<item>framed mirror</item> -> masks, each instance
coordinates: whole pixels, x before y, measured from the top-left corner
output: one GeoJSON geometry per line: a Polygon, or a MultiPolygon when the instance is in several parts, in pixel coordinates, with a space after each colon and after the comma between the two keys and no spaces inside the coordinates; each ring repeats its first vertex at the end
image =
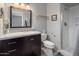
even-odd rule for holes
{"type": "Polygon", "coordinates": [[[27,10],[13,7],[14,6],[10,6],[10,28],[28,28],[29,26],[29,29],[32,25],[32,11],[31,10],[27,10]]]}

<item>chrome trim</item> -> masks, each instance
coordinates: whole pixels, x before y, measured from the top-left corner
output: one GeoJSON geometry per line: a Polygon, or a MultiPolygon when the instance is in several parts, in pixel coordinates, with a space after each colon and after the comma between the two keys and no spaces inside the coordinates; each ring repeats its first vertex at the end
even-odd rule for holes
{"type": "Polygon", "coordinates": [[[35,39],[31,39],[29,40],[33,40],[35,39]]]}
{"type": "Polygon", "coordinates": [[[13,52],[17,50],[15,49],[11,50],[7,52],[13,52]]]}
{"type": "Polygon", "coordinates": [[[2,55],[7,55],[11,53],[4,52],[2,53],[0,53],[2,55]]]}
{"type": "Polygon", "coordinates": [[[17,42],[9,42],[11,43],[7,43],[10,44],[15,44],[17,42]]]}

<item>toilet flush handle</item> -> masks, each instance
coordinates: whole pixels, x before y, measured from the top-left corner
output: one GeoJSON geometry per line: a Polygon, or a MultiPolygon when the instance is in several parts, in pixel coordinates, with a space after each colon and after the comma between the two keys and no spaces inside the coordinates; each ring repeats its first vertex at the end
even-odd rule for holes
{"type": "Polygon", "coordinates": [[[50,34],[53,35],[53,33],[50,34]]]}
{"type": "Polygon", "coordinates": [[[55,37],[56,37],[56,35],[52,35],[55,37]]]}

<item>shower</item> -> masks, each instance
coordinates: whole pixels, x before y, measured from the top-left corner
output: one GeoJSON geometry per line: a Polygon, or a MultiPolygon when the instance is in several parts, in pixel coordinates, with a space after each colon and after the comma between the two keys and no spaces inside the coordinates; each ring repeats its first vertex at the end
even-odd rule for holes
{"type": "Polygon", "coordinates": [[[61,14],[62,18],[61,19],[61,48],[60,52],[64,55],[69,55],[67,56],[72,55],[74,55],[74,53],[76,45],[77,38],[79,23],[78,25],[79,21],[79,16],[78,12],[79,8],[79,4],[75,3],[64,3],[62,4],[61,5],[61,14]]]}

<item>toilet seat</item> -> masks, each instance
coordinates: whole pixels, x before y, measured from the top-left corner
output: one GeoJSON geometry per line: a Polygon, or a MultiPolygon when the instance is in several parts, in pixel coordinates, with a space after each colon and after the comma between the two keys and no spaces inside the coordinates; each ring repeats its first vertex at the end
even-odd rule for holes
{"type": "Polygon", "coordinates": [[[50,49],[51,49],[55,48],[55,44],[53,42],[46,40],[44,41],[43,42],[45,47],[46,47],[50,49]]]}

